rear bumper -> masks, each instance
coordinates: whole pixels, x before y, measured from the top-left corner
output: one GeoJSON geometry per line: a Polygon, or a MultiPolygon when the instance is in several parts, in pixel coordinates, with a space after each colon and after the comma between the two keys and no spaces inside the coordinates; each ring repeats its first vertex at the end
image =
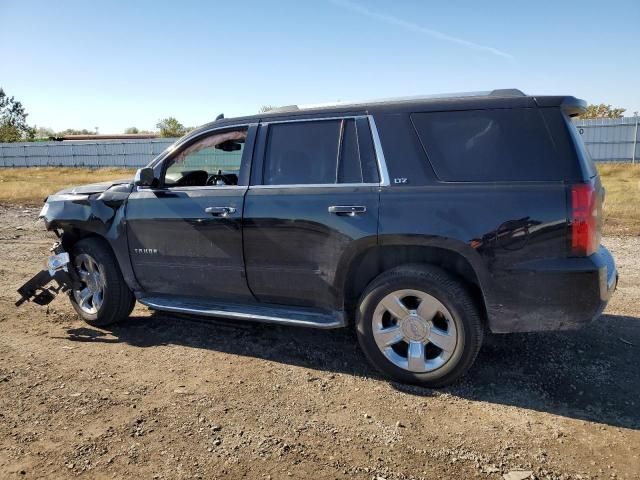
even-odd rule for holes
{"type": "Polygon", "coordinates": [[[591,318],[592,321],[597,319],[601,315],[614,292],[617,287],[618,279],[618,274],[614,259],[609,250],[602,246],[601,246],[596,254],[592,256],[598,267],[599,282],[600,302],[599,308],[591,318]]]}
{"type": "Polygon", "coordinates": [[[597,252],[588,257],[538,260],[524,263],[509,271],[495,276],[494,281],[495,286],[493,298],[486,303],[491,332],[498,333],[575,329],[599,318],[616,288],[618,279],[618,274],[613,256],[606,247],[600,246],[597,252]]]}

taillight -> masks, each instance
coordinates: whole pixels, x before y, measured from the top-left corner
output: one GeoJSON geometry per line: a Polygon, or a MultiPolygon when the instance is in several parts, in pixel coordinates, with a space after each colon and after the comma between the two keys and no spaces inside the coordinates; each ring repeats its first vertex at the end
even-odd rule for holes
{"type": "Polygon", "coordinates": [[[587,256],[595,253],[598,247],[598,195],[594,185],[590,183],[572,185],[571,190],[571,256],[587,256]]]}

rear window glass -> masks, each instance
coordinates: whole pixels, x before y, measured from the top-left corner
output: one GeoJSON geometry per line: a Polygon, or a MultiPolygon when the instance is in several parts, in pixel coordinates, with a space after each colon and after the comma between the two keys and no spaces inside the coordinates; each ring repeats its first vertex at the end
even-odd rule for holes
{"type": "Polygon", "coordinates": [[[343,126],[340,157],[338,167],[338,181],[341,183],[362,183],[363,179],[358,148],[358,140],[356,130],[355,120],[352,119],[344,121],[343,126]]]}
{"type": "Polygon", "coordinates": [[[264,169],[264,184],[269,185],[302,184],[329,184],[336,183],[336,174],[341,121],[317,121],[315,122],[296,122],[277,124],[270,126],[264,169]]]}
{"type": "Polygon", "coordinates": [[[565,166],[555,149],[544,122],[538,109],[490,109],[448,112],[415,113],[411,115],[412,121],[438,179],[445,181],[480,182],[513,181],[554,181],[563,180],[565,175],[565,166]]]}
{"type": "Polygon", "coordinates": [[[264,157],[263,176],[263,184],[268,185],[359,183],[375,181],[371,169],[371,160],[375,161],[373,154],[369,147],[371,143],[370,132],[364,132],[362,127],[357,127],[355,119],[349,118],[338,120],[327,120],[275,123],[269,126],[267,144],[264,157]],[[364,160],[364,168],[360,158],[364,160]]]}

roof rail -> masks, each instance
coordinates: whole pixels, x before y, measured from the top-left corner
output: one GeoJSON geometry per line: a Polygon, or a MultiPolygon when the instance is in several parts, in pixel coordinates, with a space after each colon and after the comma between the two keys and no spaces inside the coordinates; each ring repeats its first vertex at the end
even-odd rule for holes
{"type": "Polygon", "coordinates": [[[286,105],[288,106],[283,106],[270,109],[263,113],[280,113],[292,111],[297,111],[301,109],[296,105],[286,105]]]}
{"type": "MultiPolygon", "coordinates": [[[[281,107],[288,109],[282,111],[297,110],[303,110],[315,108],[323,108],[340,106],[387,103],[388,102],[399,102],[442,99],[455,98],[462,98],[488,96],[503,97],[522,97],[527,95],[520,90],[515,89],[495,89],[491,91],[460,92],[456,93],[440,94],[425,95],[398,97],[382,98],[359,101],[344,101],[305,105],[286,107],[281,107]]],[[[273,111],[280,111],[275,109],[273,111]]]]}
{"type": "Polygon", "coordinates": [[[517,97],[526,96],[526,94],[520,90],[518,89],[512,88],[510,89],[495,89],[491,91],[488,95],[490,96],[509,97],[517,97]]]}

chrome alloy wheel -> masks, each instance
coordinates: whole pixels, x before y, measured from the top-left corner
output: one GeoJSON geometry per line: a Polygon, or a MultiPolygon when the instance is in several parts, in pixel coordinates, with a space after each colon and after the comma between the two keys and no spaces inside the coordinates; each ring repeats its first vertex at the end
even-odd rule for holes
{"type": "Polygon", "coordinates": [[[73,290],[73,295],[76,302],[82,311],[88,314],[97,314],[104,300],[104,292],[106,279],[103,267],[96,262],[96,260],[89,255],[85,253],[75,256],[74,263],[77,272],[82,282],[82,288],[78,290],[73,290]]]}
{"type": "Polygon", "coordinates": [[[458,334],[456,325],[450,313],[442,303],[430,294],[417,290],[405,289],[392,292],[381,299],[374,312],[372,321],[373,336],[378,347],[388,360],[398,367],[414,373],[423,373],[435,370],[443,366],[453,356],[458,340],[458,334]]]}

